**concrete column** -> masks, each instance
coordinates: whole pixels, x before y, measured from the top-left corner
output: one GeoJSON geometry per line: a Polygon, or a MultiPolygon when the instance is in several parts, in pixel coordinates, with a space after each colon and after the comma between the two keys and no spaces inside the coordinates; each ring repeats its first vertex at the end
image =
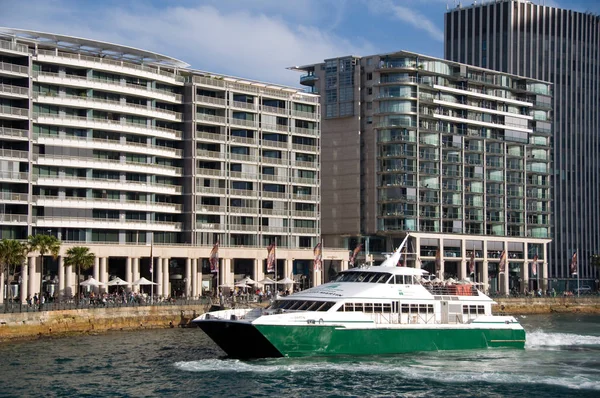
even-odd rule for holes
{"type": "MultiPolygon", "coordinates": [[[[285,259],[284,262],[284,275],[281,277],[284,278],[286,277],[291,278],[292,273],[293,269],[293,260],[291,259],[285,259]]],[[[324,268],[324,261],[322,261],[322,268],[324,268]]]]}
{"type": "Polygon", "coordinates": [[[163,258],[159,257],[156,259],[156,263],[154,268],[155,274],[155,280],[154,282],[158,284],[156,286],[155,284],[156,292],[156,296],[162,296],[163,289],[162,284],[163,286],[162,263],[162,259],[163,258]]]}
{"type": "Polygon", "coordinates": [[[504,246],[503,245],[503,249],[506,253],[506,258],[505,271],[504,276],[502,280],[503,286],[503,293],[507,296],[508,296],[510,291],[509,288],[509,275],[510,271],[509,262],[508,250],[508,246],[507,242],[503,242],[504,246]]]}
{"type": "Polygon", "coordinates": [[[65,279],[65,293],[68,297],[73,296],[75,296],[77,292],[74,288],[73,268],[74,267],[70,265],[64,267],[65,279]]]}
{"type": "Polygon", "coordinates": [[[234,279],[233,275],[232,274],[231,259],[225,257],[222,261],[221,268],[219,274],[220,282],[219,280],[219,285],[222,284],[229,284],[233,285],[234,279]]]}
{"type": "Polygon", "coordinates": [[[190,258],[186,258],[185,263],[185,295],[186,299],[189,299],[191,294],[191,289],[192,281],[193,275],[192,277],[191,260],[190,258]]]}
{"type": "MultiPolygon", "coordinates": [[[[100,281],[99,276],[99,269],[100,259],[97,255],[94,259],[94,262],[92,272],[92,277],[98,281],[100,281]]],[[[96,294],[99,293],[99,287],[93,287],[91,288],[96,294]]]]}
{"type": "MultiPolygon", "coordinates": [[[[545,293],[548,288],[548,276],[547,247],[547,243],[543,243],[543,261],[541,265],[541,282],[542,288],[545,293]]],[[[540,270],[537,271],[540,272],[540,270]]]]}
{"type": "Polygon", "coordinates": [[[128,287],[130,290],[132,286],[131,283],[132,281],[133,283],[132,274],[132,258],[127,256],[126,261],[125,280],[131,284],[128,287]]]}
{"type": "Polygon", "coordinates": [[[466,253],[466,239],[462,239],[461,242],[461,258],[462,258],[458,272],[458,276],[459,280],[462,280],[467,278],[468,272],[467,268],[468,266],[468,261],[470,261],[466,253]]]}
{"type": "Polygon", "coordinates": [[[64,295],[65,285],[65,276],[64,257],[62,256],[59,257],[58,270],[58,292],[59,300],[64,295]]]}
{"type": "Polygon", "coordinates": [[[39,281],[37,277],[36,268],[36,263],[37,257],[28,257],[29,275],[28,283],[29,287],[29,293],[33,299],[34,293],[39,293],[39,281]]]}
{"type": "Polygon", "coordinates": [[[342,260],[341,263],[341,267],[340,271],[344,271],[348,269],[349,265],[349,260],[342,260]]]}
{"type": "Polygon", "coordinates": [[[421,269],[422,266],[420,256],[421,249],[420,246],[420,237],[415,237],[415,268],[417,269],[421,269]]]}
{"type": "Polygon", "coordinates": [[[529,267],[530,263],[528,257],[528,252],[527,243],[525,242],[523,243],[524,247],[524,262],[521,271],[521,278],[522,282],[520,288],[520,292],[523,293],[526,287],[529,291],[532,288],[529,284],[529,267]]]}
{"type": "Polygon", "coordinates": [[[21,302],[26,304],[26,300],[30,290],[28,288],[28,265],[26,260],[21,266],[21,281],[22,281],[20,289],[21,289],[21,302]]]}
{"type": "MultiPolygon", "coordinates": [[[[191,259],[191,277],[192,281],[191,286],[191,295],[193,298],[197,298],[199,296],[198,291],[198,261],[196,258],[192,258],[194,259],[191,259]]],[[[187,262],[186,265],[187,267],[187,262]]]]}
{"type": "MultiPolygon", "coordinates": [[[[134,282],[140,278],[139,260],[141,259],[137,258],[137,257],[132,259],[132,282],[134,282]]],[[[132,285],[132,291],[137,292],[139,292],[139,285],[132,285]]]]}
{"type": "Polygon", "coordinates": [[[264,278],[260,275],[261,273],[260,260],[256,259],[254,260],[253,269],[252,278],[256,281],[262,280],[264,278]]]}
{"type": "Polygon", "coordinates": [[[439,241],[440,261],[440,269],[437,276],[438,276],[439,279],[444,280],[444,250],[443,239],[440,239],[439,241]]]}
{"type": "MultiPolygon", "coordinates": [[[[101,257],[99,263],[99,281],[105,283],[109,282],[108,281],[107,268],[107,258],[105,257],[101,257]]],[[[107,287],[106,286],[102,286],[99,288],[100,292],[106,292],[107,287]]]]}
{"type": "Polygon", "coordinates": [[[169,272],[169,258],[163,258],[163,295],[165,298],[170,296],[170,286],[169,281],[170,277],[169,272]]]}
{"type": "Polygon", "coordinates": [[[195,278],[196,282],[197,296],[199,297],[203,295],[203,288],[202,283],[203,279],[202,266],[202,260],[198,259],[193,259],[193,264],[195,264],[196,269],[195,278]]]}
{"type": "Polygon", "coordinates": [[[482,281],[483,283],[482,288],[485,294],[486,293],[489,291],[488,278],[488,263],[487,259],[483,261],[482,274],[482,281]]]}

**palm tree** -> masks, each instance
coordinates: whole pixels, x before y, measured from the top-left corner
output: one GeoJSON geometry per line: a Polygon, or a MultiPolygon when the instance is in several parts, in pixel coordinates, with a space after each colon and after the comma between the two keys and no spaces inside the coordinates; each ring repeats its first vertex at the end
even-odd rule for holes
{"type": "MultiPolygon", "coordinates": [[[[0,243],[0,275],[5,274],[5,285],[7,289],[10,286],[16,272],[17,266],[22,265],[26,258],[28,250],[27,244],[14,240],[3,239],[0,243]]],[[[8,290],[9,299],[12,299],[12,290],[8,290]]]]}
{"type": "Polygon", "coordinates": [[[43,275],[44,257],[48,252],[55,260],[58,256],[61,242],[57,238],[51,235],[38,234],[33,236],[29,236],[28,239],[29,252],[38,251],[41,257],[40,270],[40,290],[39,309],[42,309],[43,281],[43,275]]]}
{"type": "Polygon", "coordinates": [[[81,270],[86,270],[92,267],[94,263],[95,258],[95,254],[90,252],[88,247],[75,246],[67,250],[65,259],[64,260],[64,264],[68,266],[73,266],[77,267],[77,284],[76,288],[77,296],[77,302],[79,301],[80,293],[80,287],[79,283],[81,274],[81,270]]]}

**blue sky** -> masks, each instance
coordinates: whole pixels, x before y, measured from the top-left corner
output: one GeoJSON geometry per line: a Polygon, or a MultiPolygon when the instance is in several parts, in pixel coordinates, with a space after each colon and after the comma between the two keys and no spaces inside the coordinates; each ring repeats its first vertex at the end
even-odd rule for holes
{"type": "MultiPolygon", "coordinates": [[[[299,73],[284,69],[289,66],[320,62],[325,59],[349,54],[364,55],[401,50],[407,50],[443,58],[443,17],[447,6],[452,7],[459,2],[455,0],[184,0],[180,1],[108,0],[0,0],[0,26],[43,31],[112,42],[154,51],[180,59],[197,69],[282,84],[298,86],[299,73]]],[[[533,0],[539,3],[582,11],[600,12],[600,0],[533,0]]],[[[462,5],[470,5],[473,1],[462,1],[462,5]]]]}

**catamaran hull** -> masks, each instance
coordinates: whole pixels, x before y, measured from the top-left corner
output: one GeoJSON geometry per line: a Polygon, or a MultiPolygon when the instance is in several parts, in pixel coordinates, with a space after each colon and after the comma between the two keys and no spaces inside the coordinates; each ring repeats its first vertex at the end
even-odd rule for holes
{"type": "Polygon", "coordinates": [[[281,357],[283,356],[252,324],[247,322],[220,320],[203,320],[193,322],[204,331],[229,357],[239,359],[247,359],[271,357],[281,357]]]}
{"type": "Polygon", "coordinates": [[[198,326],[208,334],[230,357],[244,359],[287,356],[288,357],[354,355],[358,356],[371,355],[384,355],[424,351],[481,349],[490,348],[524,348],[526,332],[522,329],[477,327],[427,328],[346,328],[342,326],[316,325],[269,325],[235,321],[211,320],[197,322],[198,326]]]}

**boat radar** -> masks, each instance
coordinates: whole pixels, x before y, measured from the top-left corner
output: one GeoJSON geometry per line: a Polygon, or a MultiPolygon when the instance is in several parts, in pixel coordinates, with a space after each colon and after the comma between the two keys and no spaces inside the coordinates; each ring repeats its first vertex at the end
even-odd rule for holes
{"type": "Polygon", "coordinates": [[[380,265],[380,267],[396,267],[401,257],[401,252],[405,245],[409,237],[408,233],[407,235],[398,248],[393,254],[385,259],[380,265]]]}

